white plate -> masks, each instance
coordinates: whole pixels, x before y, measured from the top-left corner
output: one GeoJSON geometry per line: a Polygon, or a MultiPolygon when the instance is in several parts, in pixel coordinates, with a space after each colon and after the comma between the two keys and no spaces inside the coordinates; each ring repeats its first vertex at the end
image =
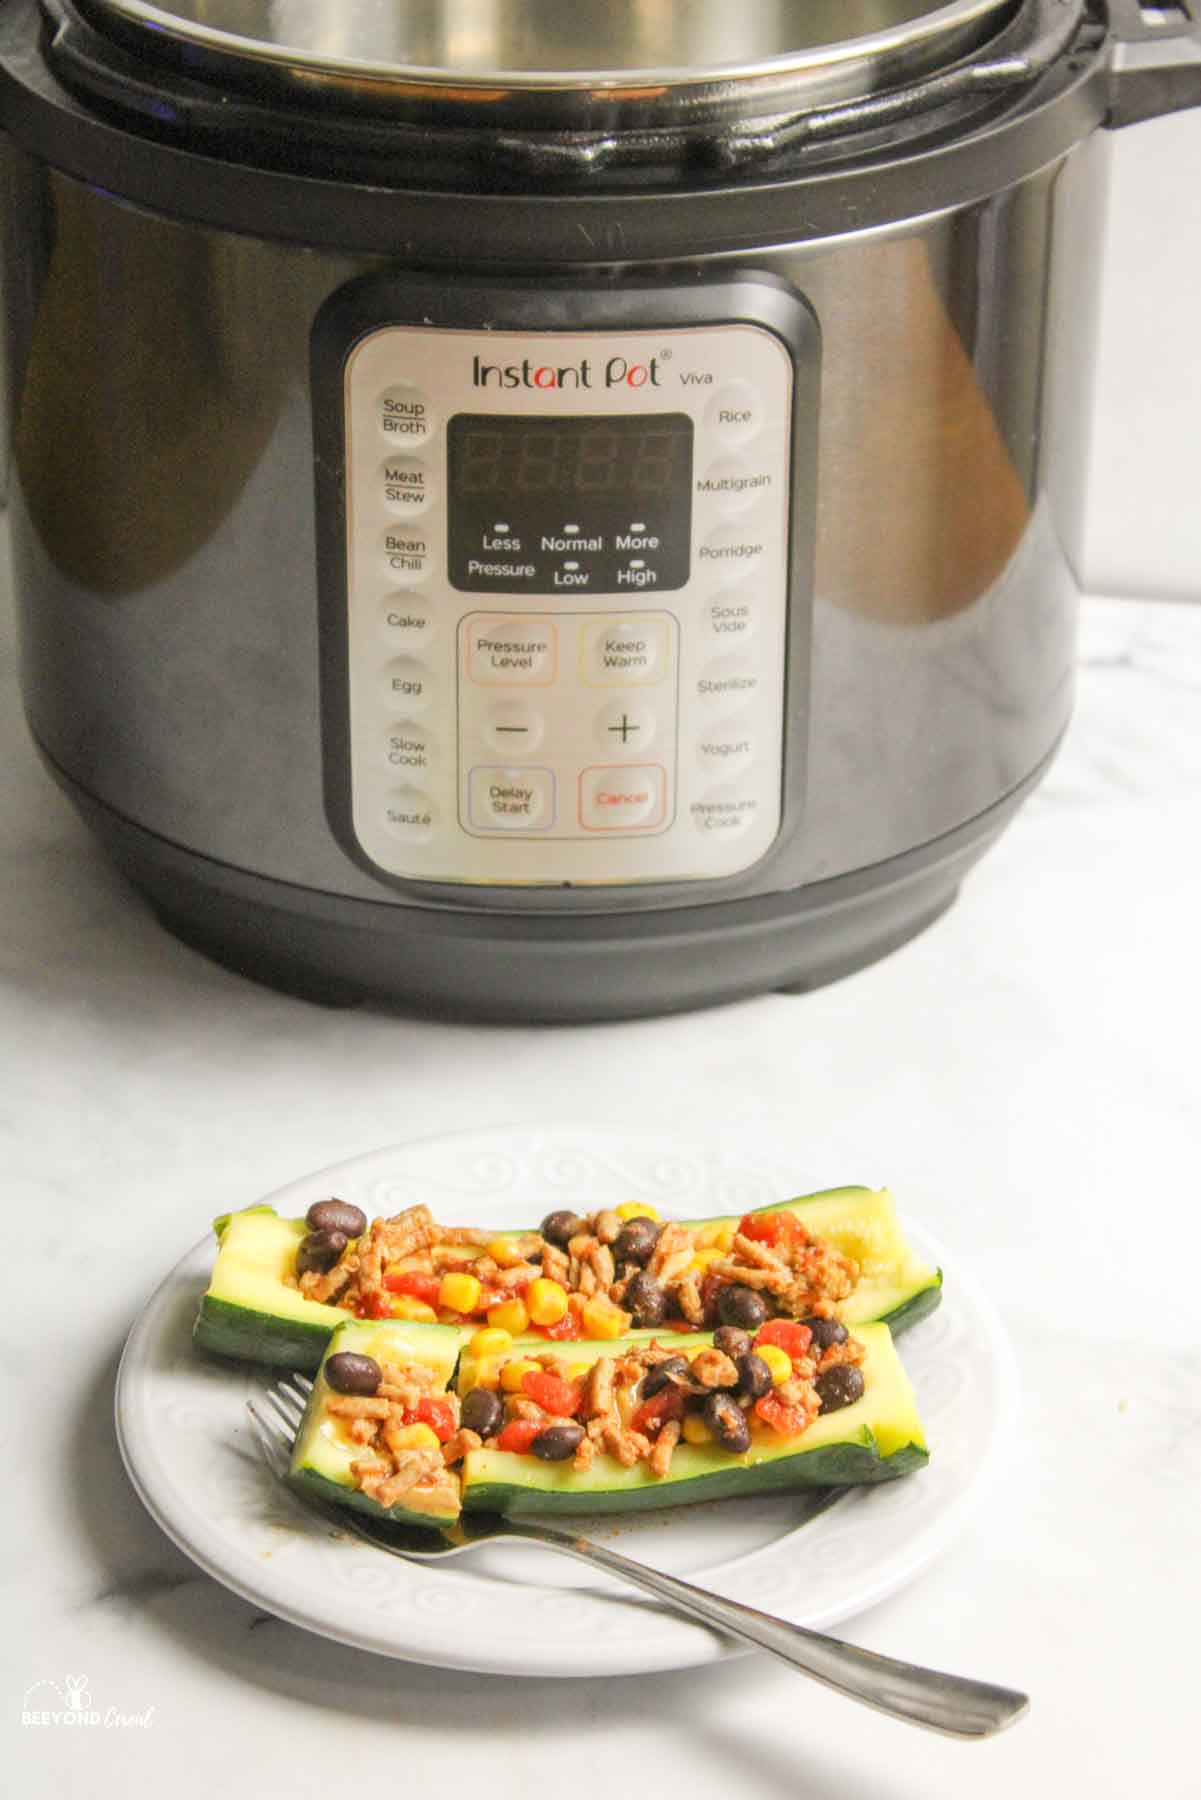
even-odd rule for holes
{"type": "MultiPolygon", "coordinates": [[[[150,1514],[187,1554],[215,1578],[269,1612],[355,1647],[430,1665],[514,1675],[594,1676],[639,1673],[713,1663],[742,1649],[700,1624],[677,1617],[545,1549],[510,1544],[449,1562],[405,1564],[313,1520],[269,1477],[254,1445],[243,1405],[258,1375],[196,1353],[189,1336],[214,1255],[210,1239],[186,1255],[153,1295],[130,1334],[116,1384],[116,1429],[128,1472],[150,1514]]],[[[1009,1350],[991,1311],[935,1245],[906,1221],[911,1240],[946,1272],[943,1304],[900,1340],[932,1449],[929,1468],[902,1481],[852,1492],[807,1523],[805,1497],[774,1496],[685,1507],[629,1523],[599,1522],[594,1531],[634,1556],[804,1625],[828,1628],[911,1581],[955,1533],[992,1457],[1010,1409],[1012,1378],[1009,1350]]],[[[422,1200],[443,1220],[501,1226],[529,1225],[564,1204],[582,1212],[636,1198],[683,1218],[737,1213],[790,1196],[796,1183],[716,1153],[585,1128],[479,1130],[395,1146],[308,1176],[269,1197],[282,1216],[301,1216],[313,1201],[335,1193],[375,1217],[422,1200]]]]}

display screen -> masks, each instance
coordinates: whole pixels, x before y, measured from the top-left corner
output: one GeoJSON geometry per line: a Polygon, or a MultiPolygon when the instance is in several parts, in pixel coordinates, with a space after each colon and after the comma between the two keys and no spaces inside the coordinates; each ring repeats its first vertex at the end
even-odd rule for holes
{"type": "Polygon", "coordinates": [[[568,589],[598,592],[678,588],[688,580],[691,516],[693,424],[685,414],[541,417],[460,414],[450,419],[447,436],[449,565],[454,586],[472,591],[549,593],[568,589]]]}

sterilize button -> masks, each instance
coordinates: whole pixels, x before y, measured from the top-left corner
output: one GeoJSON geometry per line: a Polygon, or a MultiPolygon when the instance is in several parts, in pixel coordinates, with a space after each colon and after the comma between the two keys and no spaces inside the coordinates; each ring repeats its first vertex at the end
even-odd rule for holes
{"type": "Polygon", "coordinates": [[[396,710],[410,712],[424,711],[431,702],[433,681],[429,669],[414,658],[400,658],[388,664],[384,672],[385,694],[387,699],[396,710]]]}
{"type": "Polygon", "coordinates": [[[555,780],[553,771],[546,769],[478,767],[471,770],[469,788],[471,822],[478,828],[515,831],[545,829],[553,825],[555,813],[555,780]]]}
{"type": "Polygon", "coordinates": [[[697,499],[707,505],[711,512],[728,515],[740,514],[769,493],[773,485],[773,477],[770,472],[756,467],[750,459],[742,456],[730,455],[716,459],[696,480],[697,499]]]}
{"type": "Polygon", "coordinates": [[[486,685],[533,684],[548,685],[555,680],[557,655],[557,636],[554,624],[542,617],[475,620],[468,628],[468,671],[473,682],[486,685]]]}
{"type": "Polygon", "coordinates": [[[427,463],[417,457],[398,455],[385,459],[380,465],[378,474],[383,500],[388,510],[400,516],[414,516],[424,511],[434,498],[434,486],[431,469],[427,463]]]}
{"type": "Polygon", "coordinates": [[[714,646],[732,649],[749,639],[755,631],[757,622],[755,605],[751,594],[747,589],[734,588],[720,590],[701,610],[702,622],[714,646]]]}
{"type": "Polygon", "coordinates": [[[424,728],[406,721],[394,724],[384,736],[385,763],[399,775],[422,776],[429,769],[432,751],[430,735],[424,728]]]}
{"type": "Polygon", "coordinates": [[[703,668],[697,679],[696,690],[698,699],[708,704],[729,706],[751,700],[760,686],[759,676],[754,666],[748,659],[736,656],[728,656],[715,659],[703,668]]]}
{"type": "Polygon", "coordinates": [[[398,651],[420,648],[427,643],[434,629],[433,609],[428,602],[412,598],[402,593],[388,596],[381,607],[380,618],[385,642],[398,651]]]}
{"type": "Polygon", "coordinates": [[[397,585],[413,585],[424,579],[431,567],[432,545],[429,530],[415,523],[411,528],[400,525],[390,527],[381,535],[380,548],[382,568],[389,580],[397,585]]]}
{"type": "Polygon", "coordinates": [[[484,734],[491,747],[503,755],[523,755],[535,750],[544,737],[545,721],[541,714],[518,702],[500,703],[492,709],[485,723],[484,734]]]}
{"type": "Polygon", "coordinates": [[[603,707],[597,715],[594,730],[594,738],[609,756],[634,758],[642,754],[654,739],[657,721],[654,713],[649,708],[631,700],[627,702],[615,701],[603,707]]]}
{"type": "Polygon", "coordinates": [[[385,801],[383,815],[385,827],[394,836],[408,843],[423,843],[429,840],[437,824],[437,811],[428,794],[418,786],[405,786],[390,793],[385,801]]]}
{"type": "Polygon", "coordinates": [[[697,759],[700,766],[716,778],[728,778],[748,767],[755,758],[755,737],[745,722],[734,720],[718,722],[701,733],[697,742],[697,759]]]}
{"type": "Polygon", "coordinates": [[[625,685],[650,683],[660,680],[665,675],[669,641],[667,620],[661,617],[633,615],[606,621],[586,636],[585,643],[585,678],[592,683],[625,685]]]}
{"type": "Polygon", "coordinates": [[[748,381],[738,379],[726,384],[713,396],[705,413],[705,426],[716,441],[727,443],[741,443],[758,433],[765,421],[763,402],[758,390],[748,381]]]}
{"type": "Polygon", "coordinates": [[[580,822],[588,830],[618,831],[659,825],[663,819],[665,795],[665,772],[660,765],[630,765],[621,767],[593,767],[583,771],[580,778],[580,822]]]}
{"type": "Polygon", "coordinates": [[[754,825],[759,811],[759,802],[756,796],[733,789],[714,789],[693,801],[689,810],[693,826],[699,833],[717,839],[730,839],[740,836],[754,825]]]}
{"type": "Polygon", "coordinates": [[[388,387],[379,397],[377,405],[379,428],[388,445],[418,447],[427,442],[434,432],[435,419],[426,397],[416,386],[402,383],[388,387]]]}

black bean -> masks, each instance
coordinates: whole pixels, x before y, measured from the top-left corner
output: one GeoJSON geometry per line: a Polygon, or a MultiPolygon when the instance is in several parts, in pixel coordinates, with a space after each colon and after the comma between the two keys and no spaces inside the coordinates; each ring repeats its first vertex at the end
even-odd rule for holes
{"type": "Polygon", "coordinates": [[[821,1402],[821,1411],[825,1413],[835,1411],[852,1404],[863,1396],[865,1385],[863,1375],[855,1365],[843,1364],[831,1368],[817,1377],[814,1384],[821,1402]]]}
{"type": "Polygon", "coordinates": [[[547,1427],[532,1440],[530,1447],[531,1453],[547,1461],[562,1461],[573,1455],[584,1437],[584,1428],[575,1423],[561,1422],[547,1427]]]}
{"type": "Polygon", "coordinates": [[[662,1225],[646,1217],[638,1216],[626,1222],[613,1246],[613,1254],[617,1262],[631,1262],[644,1266],[649,1261],[663,1229],[662,1225]]]}
{"type": "Polygon", "coordinates": [[[668,1312],[668,1299],[666,1291],[660,1283],[644,1271],[634,1276],[625,1289],[623,1305],[632,1314],[635,1327],[649,1327],[662,1323],[668,1312]]]}
{"type": "Polygon", "coordinates": [[[750,1448],[750,1432],[744,1412],[733,1397],[725,1392],[718,1391],[710,1395],[703,1408],[703,1417],[721,1448],[732,1454],[742,1454],[750,1448]]]}
{"type": "Polygon", "coordinates": [[[774,1384],[772,1373],[767,1363],[755,1353],[749,1352],[736,1360],[739,1377],[738,1391],[740,1396],[751,1399],[758,1399],[770,1391],[774,1384]]]}
{"type": "Polygon", "coordinates": [[[494,1436],[503,1426],[505,1410],[502,1402],[496,1393],[485,1387],[478,1386],[471,1389],[463,1399],[460,1412],[460,1422],[463,1428],[471,1430],[484,1439],[494,1436]]]}
{"type": "Polygon", "coordinates": [[[541,1234],[548,1242],[565,1249],[571,1238],[579,1234],[587,1229],[587,1221],[569,1210],[557,1210],[544,1217],[540,1228],[541,1234]]]}
{"type": "Polygon", "coordinates": [[[382,1379],[382,1370],[373,1357],[351,1352],[339,1352],[327,1359],[322,1370],[326,1383],[337,1392],[350,1395],[368,1396],[376,1393],[382,1379]]]}
{"type": "Polygon", "coordinates": [[[735,1326],[723,1325],[713,1333],[713,1346],[736,1361],[751,1351],[752,1339],[750,1333],[735,1326]]]}
{"type": "Polygon", "coordinates": [[[335,1231],[343,1233],[347,1238],[357,1238],[366,1231],[368,1222],[365,1214],[357,1207],[336,1198],[313,1203],[306,1214],[306,1222],[313,1231],[335,1231]]]}
{"type": "Polygon", "coordinates": [[[757,1291],[744,1285],[735,1283],[722,1287],[717,1298],[718,1313],[723,1323],[754,1331],[768,1318],[768,1305],[757,1291]]]}
{"type": "Polygon", "coordinates": [[[643,1378],[640,1393],[641,1399],[648,1399],[672,1383],[687,1384],[689,1379],[689,1362],[682,1356],[671,1356],[652,1366],[643,1378]]]}
{"type": "Polygon", "coordinates": [[[309,1233],[298,1246],[296,1257],[296,1270],[299,1275],[310,1272],[323,1273],[333,1267],[347,1247],[349,1240],[343,1232],[332,1230],[322,1230],[309,1233]]]}
{"type": "Polygon", "coordinates": [[[816,1317],[810,1317],[801,1322],[810,1329],[812,1336],[811,1348],[818,1354],[833,1345],[845,1342],[848,1335],[846,1327],[839,1320],[816,1317]]]}

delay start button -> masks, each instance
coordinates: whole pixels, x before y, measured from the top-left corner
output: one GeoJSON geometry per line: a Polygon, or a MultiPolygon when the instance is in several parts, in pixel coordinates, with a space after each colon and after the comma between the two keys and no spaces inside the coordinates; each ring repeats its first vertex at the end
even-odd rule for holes
{"type": "Polygon", "coordinates": [[[653,830],[662,823],[665,815],[666,773],[662,766],[656,764],[587,768],[580,775],[579,812],[581,826],[590,831],[653,830]]]}
{"type": "Polygon", "coordinates": [[[555,822],[555,778],[552,770],[542,768],[475,767],[469,774],[469,809],[472,826],[487,830],[520,831],[547,829],[555,822]]]}

